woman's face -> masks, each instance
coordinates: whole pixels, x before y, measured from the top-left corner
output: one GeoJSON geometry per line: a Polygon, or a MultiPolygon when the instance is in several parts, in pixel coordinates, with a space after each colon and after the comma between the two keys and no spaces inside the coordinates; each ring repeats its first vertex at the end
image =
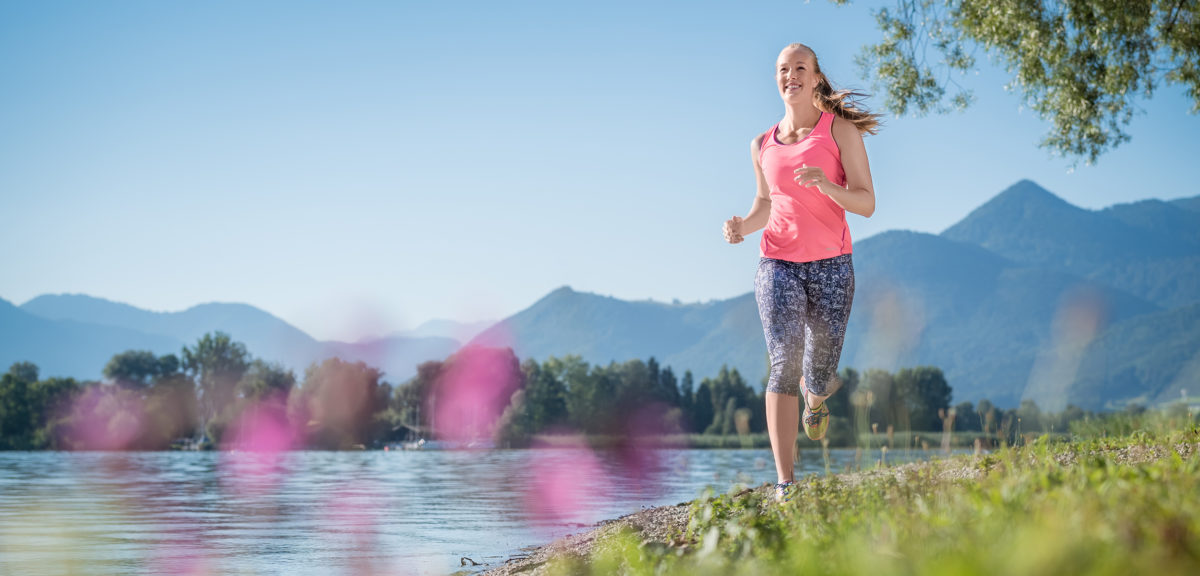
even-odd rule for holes
{"type": "Polygon", "coordinates": [[[811,52],[802,48],[790,48],[784,50],[777,59],[776,78],[780,94],[784,101],[797,103],[812,102],[813,92],[819,76],[816,71],[815,60],[811,52]]]}

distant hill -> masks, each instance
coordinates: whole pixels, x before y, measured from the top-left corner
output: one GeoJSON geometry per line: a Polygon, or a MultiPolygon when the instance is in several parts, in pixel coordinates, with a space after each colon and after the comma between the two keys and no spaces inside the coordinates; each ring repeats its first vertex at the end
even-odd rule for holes
{"type": "MultiPolygon", "coordinates": [[[[758,350],[752,346],[730,349],[728,333],[720,328],[731,323],[742,328],[757,326],[757,340],[763,340],[752,297],[748,305],[739,299],[699,304],[669,304],[651,301],[625,301],[610,297],[575,291],[565,286],[551,292],[528,308],[496,324],[473,339],[472,344],[496,346],[511,346],[519,357],[531,357],[543,360],[550,356],[577,354],[595,365],[654,356],[661,364],[692,369],[698,376],[715,374],[722,361],[739,368],[744,374],[759,378],[765,368],[749,366],[745,353],[756,354],[758,350]],[[693,347],[704,349],[714,337],[720,344],[719,349],[707,356],[698,353],[693,347]],[[752,311],[753,326],[745,321],[746,314],[752,311]]],[[[766,364],[763,355],[757,354],[755,364],[766,364]]]]}
{"type": "Polygon", "coordinates": [[[1171,200],[1170,203],[1175,206],[1180,208],[1194,212],[1200,212],[1200,196],[1196,196],[1194,197],[1182,198],[1171,200]]]}
{"type": "Polygon", "coordinates": [[[1200,212],[1189,208],[1197,203],[1197,198],[1181,199],[1170,202],[1151,200],[1114,206],[1098,211],[1087,210],[1071,205],[1031,181],[1023,180],[1005,190],[942,233],[945,238],[978,245],[1018,263],[1059,269],[1121,289],[1163,306],[1172,307],[1200,301],[1200,212]]]}
{"type": "MultiPolygon", "coordinates": [[[[156,347],[141,346],[158,354],[179,353],[184,344],[191,345],[208,332],[223,331],[245,344],[252,355],[290,367],[301,377],[308,364],[334,356],[350,361],[361,360],[384,370],[389,381],[398,383],[411,378],[418,363],[447,357],[459,347],[459,342],[449,338],[396,336],[356,343],[320,342],[286,322],[260,309],[245,304],[225,303],[201,304],[180,312],[151,312],[130,305],[84,295],[42,295],[14,309],[42,322],[39,329],[52,342],[56,331],[87,325],[96,335],[109,333],[98,328],[111,329],[126,336],[119,338],[95,338],[76,340],[78,348],[61,347],[63,353],[58,355],[29,344],[0,346],[0,358],[29,359],[39,356],[42,374],[98,378],[105,363],[116,353],[138,347],[125,342],[152,342],[156,347]]],[[[20,343],[23,333],[15,323],[0,324],[0,338],[20,343]]]]}
{"type": "Polygon", "coordinates": [[[246,304],[210,303],[197,305],[180,312],[151,312],[129,305],[80,294],[41,295],[20,306],[24,310],[47,319],[64,319],[126,328],[146,333],[168,336],[179,342],[192,344],[206,333],[217,330],[225,331],[248,346],[252,354],[294,367],[302,367],[321,354],[321,344],[299,329],[264,311],[246,304]]]}
{"type": "Polygon", "coordinates": [[[1055,319],[1077,299],[1086,296],[1088,308],[1079,313],[1088,315],[1100,330],[1113,322],[1157,311],[1159,307],[1127,293],[1058,270],[1021,266],[977,247],[933,235],[910,232],[887,232],[860,242],[856,249],[856,296],[842,361],[845,366],[894,370],[902,367],[929,364],[942,367],[953,387],[956,401],[986,398],[1003,405],[1014,405],[1029,392],[1031,372],[1041,351],[1058,345],[1054,332],[1055,319]]]}
{"type": "Polygon", "coordinates": [[[0,298],[0,370],[5,370],[15,362],[28,361],[39,365],[41,377],[56,376],[68,376],[83,379],[100,379],[102,369],[115,352],[130,349],[150,350],[157,354],[177,353],[183,343],[172,337],[159,334],[150,334],[126,328],[63,320],[51,320],[31,314],[0,298]]]}
{"type": "Polygon", "coordinates": [[[1129,401],[1150,405],[1178,400],[1186,396],[1194,399],[1200,396],[1200,303],[1175,309],[1136,317],[1114,324],[1090,343],[1080,358],[1078,374],[1068,392],[1071,401],[1082,407],[1097,409],[1119,407],[1129,401]]]}
{"type": "MultiPolygon", "coordinates": [[[[384,338],[353,343],[347,343],[328,341],[322,342],[318,355],[308,362],[336,356],[347,361],[362,361],[384,371],[386,380],[394,385],[403,383],[416,375],[416,367],[421,363],[433,360],[442,360],[451,355],[461,347],[461,343],[456,339],[439,337],[414,337],[391,336],[384,338]]],[[[302,376],[304,370],[300,369],[297,376],[302,376]]]]}
{"type": "Polygon", "coordinates": [[[480,333],[495,324],[495,321],[486,321],[466,323],[443,319],[434,319],[425,322],[411,330],[403,330],[391,333],[388,337],[424,338],[428,337],[447,338],[453,339],[461,343],[469,341],[480,333]]]}

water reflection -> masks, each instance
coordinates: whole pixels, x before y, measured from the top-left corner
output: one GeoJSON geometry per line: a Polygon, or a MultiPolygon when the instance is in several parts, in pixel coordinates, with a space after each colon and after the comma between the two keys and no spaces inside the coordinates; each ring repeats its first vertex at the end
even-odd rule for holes
{"type": "MultiPolygon", "coordinates": [[[[458,569],[461,556],[496,565],[520,547],[536,544],[645,507],[683,502],[695,498],[707,485],[722,491],[741,485],[775,481],[767,450],[683,450],[597,451],[570,445],[553,449],[492,451],[340,452],[296,452],[0,453],[0,574],[223,574],[444,574],[458,569]]],[[[804,473],[825,471],[820,451],[803,454],[798,470],[804,473]]],[[[832,450],[831,465],[836,472],[856,464],[854,450],[832,450]]]]}

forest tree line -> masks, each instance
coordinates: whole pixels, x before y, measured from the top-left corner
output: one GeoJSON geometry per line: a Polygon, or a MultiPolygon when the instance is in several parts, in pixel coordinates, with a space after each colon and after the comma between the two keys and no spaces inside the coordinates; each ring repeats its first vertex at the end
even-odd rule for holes
{"type": "MultiPolygon", "coordinates": [[[[443,361],[423,362],[414,377],[397,386],[386,382],[381,371],[366,364],[332,358],[310,365],[299,380],[291,369],[253,357],[244,345],[219,332],[207,334],[177,355],[131,350],[114,355],[103,369],[104,382],[39,377],[37,366],[26,362],[15,363],[0,378],[0,449],[164,449],[186,445],[209,448],[228,445],[231,429],[243,425],[249,415],[288,433],[288,448],[341,449],[378,446],[396,441],[438,437],[446,422],[438,423],[439,407],[463,400],[452,396],[448,379],[475,354],[486,354],[494,360],[486,377],[505,383],[504,394],[471,434],[493,438],[498,446],[526,447],[537,434],[571,433],[612,436],[696,433],[720,435],[765,433],[765,382],[752,387],[736,369],[726,368],[697,382],[689,370],[680,375],[652,358],[593,366],[577,356],[520,361],[510,349],[463,349],[443,361]]],[[[1010,434],[1017,417],[1027,430],[1065,430],[1067,422],[1087,415],[1076,407],[1059,414],[1043,414],[1031,401],[1005,411],[984,400],[950,407],[952,389],[939,368],[918,367],[896,371],[842,369],[843,388],[828,401],[834,419],[833,444],[853,445],[859,433],[874,431],[942,431],[949,423],[955,431],[1010,434]]]]}

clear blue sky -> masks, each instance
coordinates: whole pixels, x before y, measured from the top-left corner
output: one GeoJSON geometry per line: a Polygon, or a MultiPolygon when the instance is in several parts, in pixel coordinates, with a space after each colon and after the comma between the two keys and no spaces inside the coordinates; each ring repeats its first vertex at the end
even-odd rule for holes
{"type": "MultiPolygon", "coordinates": [[[[414,326],[430,318],[497,319],[517,312],[559,285],[629,299],[701,301],[750,292],[759,235],[736,247],[721,242],[720,223],[748,210],[754,193],[748,143],[783,114],[772,76],[775,56],[789,41],[812,45],[835,86],[869,89],[852,60],[862,44],[878,39],[867,1],[840,8],[824,2],[559,2],[6,2],[0,5],[0,297],[18,304],[42,293],[85,293],[155,310],[180,310],[205,301],[245,302],[272,312],[320,339],[350,339],[414,326]]],[[[939,232],[1013,182],[1029,177],[1071,202],[1091,209],[1151,197],[1170,198],[1200,194],[1186,170],[1195,165],[1200,125],[1180,87],[1164,85],[1128,128],[1133,140],[1090,167],[1055,158],[1036,146],[1047,126],[1003,89],[1008,77],[980,54],[981,72],[967,79],[979,100],[967,113],[925,118],[889,118],[880,135],[866,139],[879,203],[873,219],[851,216],[852,234],[859,240],[889,228],[939,232]]]]}

